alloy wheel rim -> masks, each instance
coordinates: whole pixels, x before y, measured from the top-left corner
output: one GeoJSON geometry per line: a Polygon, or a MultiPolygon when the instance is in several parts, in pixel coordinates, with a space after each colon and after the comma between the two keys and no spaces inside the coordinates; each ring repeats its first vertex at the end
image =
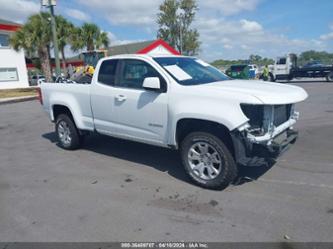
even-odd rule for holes
{"type": "Polygon", "coordinates": [[[197,142],[191,146],[188,152],[188,162],[193,173],[198,177],[204,180],[210,180],[214,179],[221,173],[222,167],[222,159],[220,155],[214,147],[206,142],[197,142]]]}
{"type": "Polygon", "coordinates": [[[59,138],[63,144],[68,145],[70,144],[72,139],[71,132],[69,126],[65,121],[61,121],[58,125],[58,134],[59,138]]]}

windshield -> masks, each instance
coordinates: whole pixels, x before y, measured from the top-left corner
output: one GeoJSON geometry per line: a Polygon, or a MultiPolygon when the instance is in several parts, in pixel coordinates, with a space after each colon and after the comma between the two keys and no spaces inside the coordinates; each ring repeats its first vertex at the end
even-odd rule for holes
{"type": "Polygon", "coordinates": [[[161,57],[159,58],[154,58],[154,60],[162,66],[179,84],[184,85],[193,85],[204,84],[219,81],[230,80],[230,78],[214,67],[211,66],[207,63],[201,60],[195,58],[183,57],[161,57]]]}
{"type": "Polygon", "coordinates": [[[278,59],[276,64],[281,65],[285,65],[286,63],[286,58],[280,58],[278,59]]]}

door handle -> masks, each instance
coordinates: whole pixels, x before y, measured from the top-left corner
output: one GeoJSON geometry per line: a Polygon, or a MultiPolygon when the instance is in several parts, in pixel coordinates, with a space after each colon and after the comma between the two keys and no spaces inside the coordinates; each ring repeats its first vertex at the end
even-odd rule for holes
{"type": "Polygon", "coordinates": [[[118,95],[117,97],[116,95],[116,100],[119,101],[125,101],[127,99],[126,96],[122,95],[118,95]]]}

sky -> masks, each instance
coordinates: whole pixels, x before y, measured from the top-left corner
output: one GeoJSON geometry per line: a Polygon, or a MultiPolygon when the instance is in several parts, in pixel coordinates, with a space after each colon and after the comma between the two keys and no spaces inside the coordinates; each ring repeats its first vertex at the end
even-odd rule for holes
{"type": "MultiPolygon", "coordinates": [[[[198,10],[193,26],[200,32],[201,47],[199,57],[209,61],[217,59],[246,59],[251,54],[258,54],[264,57],[274,58],[290,52],[297,53],[307,50],[312,50],[333,52],[333,0],[327,0],[197,0],[198,10]]],[[[75,24],[80,25],[85,22],[94,22],[104,31],[108,33],[112,45],[155,39],[157,30],[156,19],[158,7],[164,0],[57,0],[56,13],[63,15],[75,24]]],[[[21,23],[25,21],[27,17],[41,10],[40,0],[0,0],[0,18],[21,23]]]]}

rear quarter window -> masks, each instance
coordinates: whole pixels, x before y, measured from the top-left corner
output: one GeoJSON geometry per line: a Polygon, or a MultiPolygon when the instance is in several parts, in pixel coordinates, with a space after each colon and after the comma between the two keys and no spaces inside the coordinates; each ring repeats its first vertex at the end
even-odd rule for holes
{"type": "Polygon", "coordinates": [[[100,67],[98,77],[98,82],[108,85],[115,85],[116,71],[118,63],[118,60],[113,59],[111,60],[107,60],[103,61],[100,67]]]}

